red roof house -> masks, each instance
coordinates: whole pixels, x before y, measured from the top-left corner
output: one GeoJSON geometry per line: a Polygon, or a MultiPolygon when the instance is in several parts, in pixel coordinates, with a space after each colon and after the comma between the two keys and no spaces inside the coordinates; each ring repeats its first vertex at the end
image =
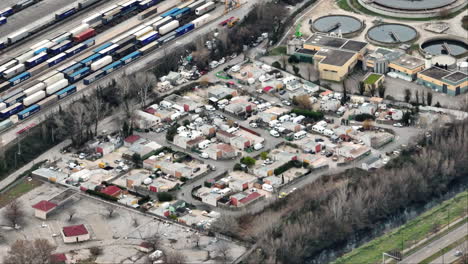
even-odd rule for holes
{"type": "Polygon", "coordinates": [[[65,244],[66,243],[71,243],[89,240],[90,238],[90,234],[87,229],[83,224],[79,225],[69,226],[63,227],[62,232],[65,244]]]}
{"type": "Polygon", "coordinates": [[[57,204],[44,200],[41,201],[37,203],[32,206],[35,210],[35,216],[41,219],[42,219],[46,220],[47,216],[47,214],[51,212],[53,209],[57,207],[57,204]]]}
{"type": "Polygon", "coordinates": [[[268,92],[272,90],[274,88],[271,86],[267,86],[263,88],[263,92],[267,93],[268,92]]]}
{"type": "Polygon", "coordinates": [[[124,144],[125,146],[129,146],[131,145],[140,139],[141,137],[137,135],[131,135],[124,139],[124,144]]]}
{"type": "Polygon", "coordinates": [[[254,192],[250,194],[246,197],[240,200],[239,199],[239,203],[241,203],[245,205],[249,203],[262,196],[261,194],[257,192],[254,192]]]}
{"type": "Polygon", "coordinates": [[[112,185],[106,187],[99,192],[115,197],[119,196],[122,192],[122,191],[119,187],[112,185]]]}

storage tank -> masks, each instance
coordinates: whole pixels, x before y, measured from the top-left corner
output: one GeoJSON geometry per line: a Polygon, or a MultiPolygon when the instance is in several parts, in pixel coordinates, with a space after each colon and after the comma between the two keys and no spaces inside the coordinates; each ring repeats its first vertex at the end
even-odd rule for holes
{"type": "Polygon", "coordinates": [[[23,104],[26,106],[29,106],[45,98],[46,96],[46,95],[45,91],[39,91],[27,97],[23,100],[23,104]]]}
{"type": "Polygon", "coordinates": [[[95,71],[104,67],[111,63],[112,63],[112,56],[109,55],[104,57],[103,58],[98,60],[95,62],[90,65],[92,71],[95,71]]]}
{"type": "Polygon", "coordinates": [[[179,27],[179,21],[175,20],[173,21],[172,21],[166,25],[159,28],[159,33],[160,35],[164,35],[179,27]]]}
{"type": "Polygon", "coordinates": [[[66,87],[69,83],[67,79],[63,79],[47,87],[46,91],[48,95],[50,95],[66,87]]]}

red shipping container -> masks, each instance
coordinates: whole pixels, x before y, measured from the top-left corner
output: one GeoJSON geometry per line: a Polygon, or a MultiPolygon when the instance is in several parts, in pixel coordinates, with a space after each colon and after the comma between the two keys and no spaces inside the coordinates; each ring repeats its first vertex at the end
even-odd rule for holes
{"type": "Polygon", "coordinates": [[[81,42],[95,36],[96,35],[96,31],[94,29],[90,28],[73,37],[73,40],[76,42],[81,42]]]}

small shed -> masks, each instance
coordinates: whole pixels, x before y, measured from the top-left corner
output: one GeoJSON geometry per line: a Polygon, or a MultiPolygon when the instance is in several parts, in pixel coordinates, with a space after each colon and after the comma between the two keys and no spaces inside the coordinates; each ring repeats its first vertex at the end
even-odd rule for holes
{"type": "Polygon", "coordinates": [[[80,224],[80,225],[67,226],[62,228],[62,232],[63,238],[65,243],[73,243],[77,242],[86,241],[90,239],[90,234],[84,224],[80,224]]]}
{"type": "Polygon", "coordinates": [[[47,215],[57,207],[57,204],[44,200],[41,201],[37,203],[32,206],[35,210],[35,211],[34,215],[38,218],[45,220],[47,219],[47,215]]]}

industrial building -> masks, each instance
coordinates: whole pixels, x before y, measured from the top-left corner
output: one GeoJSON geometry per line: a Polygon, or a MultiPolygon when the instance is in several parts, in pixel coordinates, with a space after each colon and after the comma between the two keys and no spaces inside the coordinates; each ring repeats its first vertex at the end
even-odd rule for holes
{"type": "Polygon", "coordinates": [[[417,74],[417,78],[416,83],[420,84],[430,88],[438,92],[441,92],[450,95],[458,95],[464,93],[468,90],[468,75],[460,71],[446,70],[439,67],[433,66],[417,74]]]}

